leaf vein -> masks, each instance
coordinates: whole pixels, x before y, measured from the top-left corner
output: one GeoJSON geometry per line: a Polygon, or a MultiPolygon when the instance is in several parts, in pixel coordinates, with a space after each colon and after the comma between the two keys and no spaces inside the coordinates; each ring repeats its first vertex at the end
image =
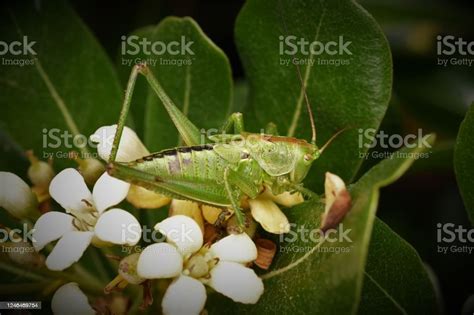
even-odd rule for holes
{"type": "Polygon", "coordinates": [[[365,270],[364,272],[365,274],[369,280],[373,282],[376,286],[392,303],[400,310],[402,314],[408,314],[408,313],[392,296],[368,273],[365,270]]]}

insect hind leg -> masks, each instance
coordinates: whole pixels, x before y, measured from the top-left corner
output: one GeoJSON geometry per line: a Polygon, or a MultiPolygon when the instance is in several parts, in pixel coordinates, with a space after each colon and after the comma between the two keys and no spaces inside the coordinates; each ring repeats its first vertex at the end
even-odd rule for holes
{"type": "Polygon", "coordinates": [[[183,140],[188,146],[199,145],[204,143],[201,143],[201,134],[199,130],[186,116],[174,103],[171,99],[167,94],[157,79],[153,74],[146,64],[138,65],[138,70],[140,74],[144,75],[153,90],[161,101],[178,131],[183,140]]]}
{"type": "Polygon", "coordinates": [[[201,135],[197,127],[183,114],[166,93],[146,64],[138,64],[133,67],[128,81],[124,99],[114,139],[110,156],[108,162],[115,162],[120,141],[128,114],[130,107],[134,89],[138,74],[144,75],[152,88],[160,99],[184,141],[188,145],[199,145],[201,141],[201,135]]]}

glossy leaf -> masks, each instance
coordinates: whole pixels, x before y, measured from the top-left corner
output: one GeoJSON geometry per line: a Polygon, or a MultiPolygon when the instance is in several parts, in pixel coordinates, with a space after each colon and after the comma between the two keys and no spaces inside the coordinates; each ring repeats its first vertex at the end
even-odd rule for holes
{"type": "Polygon", "coordinates": [[[439,313],[440,308],[432,282],[416,250],[380,220],[376,219],[374,224],[365,273],[359,314],[374,314],[383,309],[387,314],[435,314],[439,313]]]}
{"type": "Polygon", "coordinates": [[[308,186],[321,191],[324,172],[328,170],[337,174],[347,181],[352,179],[361,163],[360,154],[367,150],[358,146],[357,129],[378,128],[386,110],[390,96],[392,77],[389,47],[379,27],[370,15],[354,1],[347,0],[327,1],[277,1],[251,0],[246,3],[238,17],[235,30],[237,44],[250,86],[250,105],[245,112],[250,121],[256,121],[249,126],[258,133],[270,120],[276,123],[281,133],[306,139],[311,138],[309,121],[297,69],[291,62],[294,58],[313,66],[300,65],[301,78],[307,88],[307,94],[314,112],[318,134],[317,142],[320,146],[339,130],[348,127],[352,129],[340,136],[316,163],[307,180],[308,186]],[[308,44],[303,48],[297,48],[301,39],[310,43],[316,41],[331,46],[321,54],[322,45],[316,45],[312,55],[308,44]],[[284,45],[285,36],[295,36],[289,45],[284,45]]]}
{"type": "Polygon", "coordinates": [[[103,124],[112,124],[118,117],[122,95],[116,74],[108,58],[99,44],[87,28],[66,3],[62,1],[23,1],[6,3],[0,14],[0,31],[5,42],[18,41],[23,42],[26,37],[31,49],[25,49],[26,54],[15,55],[11,51],[2,57],[15,63],[24,62],[34,63],[21,66],[2,63],[0,73],[0,105],[2,109],[1,126],[3,132],[19,144],[23,150],[33,149],[40,158],[48,157],[52,153],[56,165],[63,166],[71,162],[67,159],[67,152],[85,147],[81,152],[85,153],[89,150],[83,145],[88,136],[103,124]]]}

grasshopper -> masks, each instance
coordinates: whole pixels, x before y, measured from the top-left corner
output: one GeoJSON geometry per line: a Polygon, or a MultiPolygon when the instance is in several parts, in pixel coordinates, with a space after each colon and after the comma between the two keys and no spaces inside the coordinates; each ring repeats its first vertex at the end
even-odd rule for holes
{"type": "Polygon", "coordinates": [[[242,113],[233,113],[219,130],[223,133],[210,136],[202,144],[200,131],[180,110],[172,101],[146,64],[137,64],[132,70],[128,83],[107,169],[109,174],[117,178],[172,198],[188,200],[226,209],[231,208],[236,215],[240,228],[244,227],[244,217],[240,205],[243,198],[257,198],[268,186],[274,194],[297,191],[308,197],[318,197],[315,193],[303,187],[302,182],[308,173],[313,162],[317,159],[327,146],[342,130],[338,132],[320,149],[316,144],[316,130],[313,116],[306,92],[303,88],[312,129],[312,142],[292,137],[277,136],[274,124],[270,123],[263,134],[245,132],[242,113]],[[164,150],[128,163],[119,163],[115,161],[121,136],[130,106],[135,83],[139,73],[143,75],[161,101],[172,120],[185,144],[185,146],[164,150]]]}

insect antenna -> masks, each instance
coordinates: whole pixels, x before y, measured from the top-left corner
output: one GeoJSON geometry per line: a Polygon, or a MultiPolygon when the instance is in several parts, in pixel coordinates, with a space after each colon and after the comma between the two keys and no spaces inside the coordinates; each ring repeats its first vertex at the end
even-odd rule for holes
{"type": "MultiPolygon", "coordinates": [[[[300,81],[303,94],[306,106],[309,116],[312,132],[311,144],[316,145],[316,140],[317,134],[314,117],[311,105],[309,101],[309,100],[306,89],[306,85],[304,82],[299,65],[295,64],[296,69],[299,80],[300,81]]],[[[283,26],[285,34],[287,35],[288,34],[288,30],[286,22],[283,15],[283,4],[281,0],[278,1],[279,14],[282,21],[283,26]]],[[[309,67],[309,65],[306,66],[309,67]]]]}
{"type": "Polygon", "coordinates": [[[297,70],[298,76],[301,83],[305,101],[307,109],[309,116],[312,132],[312,136],[311,141],[312,144],[316,145],[316,138],[317,134],[316,129],[314,117],[311,105],[309,101],[308,94],[307,96],[306,86],[304,82],[302,77],[301,72],[299,65],[295,65],[297,70]]]}
{"type": "Polygon", "coordinates": [[[353,127],[346,127],[342,129],[341,129],[335,133],[335,134],[331,136],[327,142],[319,149],[319,153],[322,154],[325,149],[343,132],[348,130],[352,128],[353,127]]]}

